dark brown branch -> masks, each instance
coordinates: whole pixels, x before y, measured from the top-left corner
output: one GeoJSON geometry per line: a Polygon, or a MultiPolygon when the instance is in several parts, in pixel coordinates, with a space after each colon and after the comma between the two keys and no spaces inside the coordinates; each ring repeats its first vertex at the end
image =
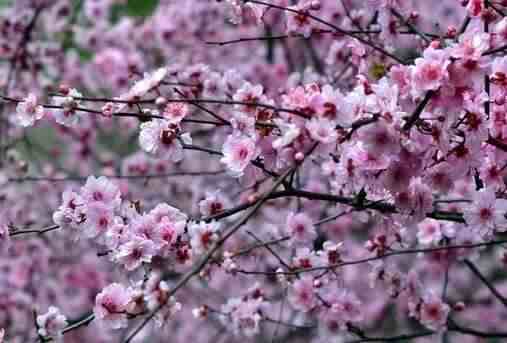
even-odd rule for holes
{"type": "Polygon", "coordinates": [[[502,295],[494,286],[490,281],[486,279],[486,278],[475,265],[474,263],[467,259],[463,261],[467,266],[482,282],[491,292],[503,305],[507,307],[507,298],[502,295]]]}

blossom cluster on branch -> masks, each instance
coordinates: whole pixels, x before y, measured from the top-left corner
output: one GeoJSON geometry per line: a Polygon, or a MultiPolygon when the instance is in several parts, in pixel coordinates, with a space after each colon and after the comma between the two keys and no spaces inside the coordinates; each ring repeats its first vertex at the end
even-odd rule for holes
{"type": "Polygon", "coordinates": [[[141,15],[140,2],[127,0],[20,0],[0,8],[0,204],[0,342],[8,342],[230,342],[479,342],[507,339],[504,321],[507,315],[507,15],[507,1],[497,0],[336,0],[173,0],[145,1],[150,13],[141,15]]]}

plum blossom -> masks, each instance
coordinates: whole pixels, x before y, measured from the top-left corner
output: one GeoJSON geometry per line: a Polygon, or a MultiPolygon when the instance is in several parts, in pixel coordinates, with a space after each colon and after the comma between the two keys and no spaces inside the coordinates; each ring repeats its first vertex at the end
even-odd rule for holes
{"type": "Polygon", "coordinates": [[[141,131],[139,137],[139,142],[142,149],[147,152],[153,154],[162,158],[177,162],[183,159],[183,144],[191,144],[192,140],[189,133],[184,133],[180,135],[178,127],[163,120],[157,119],[141,124],[141,131]]]}
{"type": "Polygon", "coordinates": [[[481,15],[484,9],[484,1],[482,0],[469,0],[468,2],[467,0],[467,4],[466,8],[471,17],[477,17],[481,15]]]}
{"type": "Polygon", "coordinates": [[[293,143],[295,139],[299,136],[301,132],[300,128],[296,124],[288,123],[281,119],[275,119],[275,123],[280,129],[282,133],[281,137],[274,140],[272,144],[273,148],[277,150],[285,147],[293,143]]]}
{"type": "Polygon", "coordinates": [[[315,228],[310,217],[304,213],[296,213],[291,212],[287,217],[285,230],[290,239],[291,244],[307,244],[312,242],[317,237],[317,233],[315,228]]]}
{"type": "Polygon", "coordinates": [[[187,221],[188,217],[187,215],[178,209],[166,203],[159,203],[156,207],[151,210],[149,214],[154,218],[155,222],[160,223],[166,216],[171,222],[187,221]]]}
{"type": "Polygon", "coordinates": [[[89,238],[94,238],[98,236],[102,236],[103,234],[107,233],[108,229],[114,224],[114,212],[112,208],[100,202],[94,202],[87,205],[86,210],[86,220],[84,224],[85,226],[86,233],[89,238]]]}
{"type": "Polygon", "coordinates": [[[53,220],[55,223],[63,228],[69,227],[72,228],[76,228],[85,218],[86,220],[84,202],[81,196],[77,193],[70,190],[65,190],[62,195],[62,204],[53,214],[53,220]]]}
{"type": "Polygon", "coordinates": [[[436,295],[432,292],[429,292],[423,296],[423,300],[420,311],[420,321],[423,325],[432,330],[441,330],[445,328],[450,310],[450,306],[443,302],[441,298],[436,295]]]}
{"type": "Polygon", "coordinates": [[[178,124],[187,116],[189,112],[188,105],[184,103],[175,102],[173,103],[168,103],[164,109],[163,114],[164,118],[168,119],[169,122],[174,124],[178,124]]]}
{"type": "Polygon", "coordinates": [[[74,127],[79,123],[80,119],[80,113],[78,108],[82,102],[78,99],[82,97],[82,95],[80,92],[73,88],[68,91],[68,93],[64,96],[58,96],[54,98],[54,103],[56,106],[60,106],[63,108],[54,110],[53,115],[57,123],[65,126],[74,127]]]}
{"type": "Polygon", "coordinates": [[[222,191],[218,190],[213,192],[206,192],[206,197],[199,202],[199,207],[200,213],[204,216],[208,216],[215,215],[223,211],[227,208],[227,202],[222,191]]]}
{"type": "Polygon", "coordinates": [[[427,218],[418,224],[418,230],[417,237],[420,244],[426,245],[437,244],[443,237],[439,221],[429,218],[427,218]]]}
{"type": "Polygon", "coordinates": [[[494,190],[490,188],[486,188],[475,193],[473,197],[473,202],[466,207],[464,211],[464,217],[467,224],[473,229],[485,233],[494,230],[503,231],[507,230],[507,220],[506,216],[507,212],[507,200],[503,199],[497,199],[494,190]]]}
{"type": "Polygon", "coordinates": [[[167,217],[163,217],[161,221],[156,225],[153,235],[153,239],[156,246],[161,248],[166,247],[167,249],[170,245],[175,244],[179,236],[180,236],[185,232],[186,221],[173,221],[167,217]]]}
{"type": "Polygon", "coordinates": [[[342,331],[347,329],[346,323],[352,323],[350,324],[361,322],[364,318],[362,307],[363,307],[362,303],[352,291],[346,290],[340,290],[336,291],[332,291],[325,295],[325,300],[331,306],[325,312],[324,319],[329,322],[331,320],[335,322],[335,324],[339,326],[342,331]]]}
{"type": "Polygon", "coordinates": [[[45,314],[36,316],[36,321],[38,328],[38,334],[44,337],[62,337],[62,331],[67,325],[67,321],[65,316],[61,313],[59,309],[51,305],[48,310],[45,314]]]}
{"type": "Polygon", "coordinates": [[[383,154],[389,154],[387,153],[396,154],[400,149],[399,139],[396,133],[393,128],[383,121],[379,121],[371,125],[367,125],[359,131],[360,136],[364,143],[365,148],[371,153],[376,155],[383,154]]]}
{"type": "Polygon", "coordinates": [[[41,119],[44,115],[44,109],[42,105],[39,105],[38,100],[36,94],[30,93],[23,101],[19,102],[16,108],[16,114],[13,119],[14,123],[24,127],[33,126],[35,122],[41,119]]]}
{"type": "Polygon", "coordinates": [[[221,228],[221,224],[215,221],[207,222],[200,221],[202,222],[193,222],[188,225],[188,233],[191,238],[190,245],[191,243],[192,251],[196,254],[201,254],[207,251],[211,246],[219,237],[219,232],[221,228]]]}
{"type": "MultiPolygon", "coordinates": [[[[253,85],[248,82],[244,82],[242,86],[236,92],[233,96],[233,100],[237,102],[244,103],[258,103],[262,97],[263,91],[263,85],[253,85]]],[[[246,105],[240,104],[236,106],[237,108],[248,113],[255,113],[257,110],[257,106],[253,105],[246,105]]]]}
{"type": "Polygon", "coordinates": [[[222,307],[220,311],[226,315],[221,318],[226,325],[228,326],[232,325],[234,333],[238,335],[243,335],[247,337],[252,337],[260,332],[260,323],[262,319],[260,311],[266,304],[262,298],[252,299],[231,298],[222,307]]]}
{"type": "Polygon", "coordinates": [[[312,139],[318,142],[325,144],[331,144],[337,142],[337,133],[335,127],[331,121],[326,119],[320,119],[314,118],[308,122],[307,121],[306,127],[312,139]]]}
{"type": "Polygon", "coordinates": [[[314,308],[317,304],[317,297],[315,293],[314,282],[313,278],[309,276],[305,276],[293,282],[293,283],[289,288],[288,294],[288,298],[289,302],[294,309],[304,312],[308,312],[314,308]]]}
{"type": "Polygon", "coordinates": [[[117,283],[113,283],[104,288],[96,297],[95,301],[94,312],[95,316],[100,322],[113,329],[119,329],[127,326],[127,308],[132,298],[132,292],[124,287],[123,285],[117,283]]]}
{"type": "Polygon", "coordinates": [[[302,34],[306,39],[311,35],[313,28],[313,19],[309,18],[309,13],[311,5],[311,1],[305,1],[295,6],[287,7],[290,9],[299,13],[291,12],[287,13],[287,33],[298,33],[302,34]]]}
{"type": "Polygon", "coordinates": [[[101,203],[104,205],[115,209],[119,207],[121,203],[121,194],[119,188],[111,181],[105,176],[101,176],[97,178],[94,176],[88,176],[86,183],[82,188],[80,194],[83,202],[87,204],[96,202],[101,203]]]}
{"type": "Polygon", "coordinates": [[[133,236],[125,243],[119,246],[118,251],[113,258],[118,262],[124,265],[127,270],[131,271],[137,269],[143,263],[150,263],[153,257],[157,252],[154,242],[148,239],[141,237],[137,236],[133,236]]]}
{"type": "Polygon", "coordinates": [[[441,86],[448,76],[447,68],[450,63],[448,52],[443,50],[430,47],[425,50],[422,57],[415,60],[415,66],[411,67],[412,75],[413,96],[421,96],[425,91],[436,90],[441,86]]]}
{"type": "Polygon", "coordinates": [[[259,152],[254,139],[246,136],[229,135],[223,147],[223,156],[220,161],[226,165],[230,174],[235,177],[239,177],[243,175],[244,171],[248,164],[258,156],[259,152]]]}
{"type": "MultiPolygon", "coordinates": [[[[150,74],[145,74],[143,78],[135,83],[133,87],[125,94],[119,97],[121,100],[132,101],[138,100],[148,93],[152,89],[159,86],[168,73],[168,68],[163,67],[156,70],[150,74]]],[[[125,106],[122,106],[118,108],[120,110],[125,106]]]]}

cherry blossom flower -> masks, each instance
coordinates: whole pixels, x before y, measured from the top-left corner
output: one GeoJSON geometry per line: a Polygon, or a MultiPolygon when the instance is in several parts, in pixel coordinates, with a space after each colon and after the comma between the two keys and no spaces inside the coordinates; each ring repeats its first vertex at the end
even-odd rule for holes
{"type": "Polygon", "coordinates": [[[100,202],[94,202],[87,205],[86,210],[86,220],[84,224],[87,236],[90,238],[94,238],[98,236],[102,236],[103,234],[107,233],[108,229],[114,224],[114,212],[112,208],[100,202]]]}
{"type": "Polygon", "coordinates": [[[204,216],[208,216],[215,215],[223,211],[227,208],[227,202],[222,191],[218,190],[213,192],[206,192],[206,197],[199,202],[199,207],[200,213],[204,216]]]}
{"type": "Polygon", "coordinates": [[[324,119],[318,119],[314,118],[306,124],[306,128],[310,134],[311,137],[316,141],[325,144],[329,144],[336,143],[337,139],[337,133],[335,128],[333,124],[330,120],[324,119]]]}
{"type": "Polygon", "coordinates": [[[119,188],[111,181],[105,176],[101,176],[97,178],[94,176],[88,176],[86,183],[82,188],[80,194],[82,198],[84,203],[91,203],[98,202],[103,204],[112,208],[119,208],[121,201],[121,194],[119,188]]]}
{"type": "Polygon", "coordinates": [[[311,35],[313,28],[313,24],[312,20],[309,16],[310,4],[312,2],[306,1],[295,6],[287,7],[290,9],[299,13],[291,12],[287,14],[287,33],[298,33],[302,34],[306,39],[311,35]]]}
{"type": "Polygon", "coordinates": [[[259,152],[256,146],[255,140],[249,137],[243,136],[229,135],[223,147],[223,155],[224,155],[220,161],[226,165],[230,174],[235,177],[239,177],[243,175],[244,171],[248,164],[258,156],[259,152]]]}
{"type": "Polygon", "coordinates": [[[122,285],[117,283],[112,283],[103,289],[96,297],[94,311],[95,317],[107,326],[113,329],[118,329],[128,326],[126,309],[131,300],[131,291],[127,289],[122,285]]]}
{"type": "Polygon", "coordinates": [[[62,204],[53,214],[53,221],[57,224],[64,228],[69,227],[74,228],[85,219],[85,209],[83,200],[79,194],[72,191],[68,190],[62,193],[62,204]]]}
{"type": "Polygon", "coordinates": [[[381,121],[373,125],[369,125],[363,128],[359,132],[360,136],[365,144],[366,149],[373,154],[396,154],[400,149],[400,145],[397,136],[395,132],[390,126],[385,123],[381,121]]]}
{"type": "Polygon", "coordinates": [[[188,233],[191,238],[190,244],[194,253],[199,255],[207,251],[211,246],[218,238],[219,232],[221,228],[221,224],[215,221],[207,222],[193,222],[188,225],[188,233]]]}
{"type": "Polygon", "coordinates": [[[480,0],[469,0],[467,3],[467,4],[466,8],[471,17],[477,17],[481,15],[484,9],[484,2],[480,0]]]}
{"type": "Polygon", "coordinates": [[[137,236],[133,236],[125,243],[119,246],[118,251],[114,256],[114,260],[124,265],[127,270],[131,271],[137,269],[143,263],[150,263],[153,257],[157,252],[155,245],[151,240],[137,236]]]}
{"type": "Polygon", "coordinates": [[[440,226],[440,223],[436,220],[428,218],[418,224],[418,231],[417,236],[419,243],[426,245],[434,244],[438,244],[438,243],[442,238],[442,234],[440,226]]]}
{"type": "Polygon", "coordinates": [[[154,218],[155,222],[160,223],[166,216],[171,222],[187,221],[188,217],[187,215],[178,209],[166,203],[159,203],[156,207],[151,210],[149,214],[154,218]]]}
{"type": "Polygon", "coordinates": [[[296,214],[291,212],[287,217],[286,226],[285,230],[290,238],[291,244],[300,244],[311,243],[317,236],[315,227],[312,222],[311,218],[304,213],[298,213],[296,214]]]}
{"type": "MultiPolygon", "coordinates": [[[[131,101],[139,100],[150,91],[154,88],[158,87],[166,76],[169,70],[165,67],[156,70],[150,74],[145,74],[143,78],[135,83],[133,87],[125,94],[119,97],[120,100],[131,101]]],[[[125,106],[120,106],[117,110],[122,110],[125,106]]]]}
{"type": "Polygon", "coordinates": [[[44,110],[43,106],[38,104],[38,100],[35,94],[30,93],[23,101],[19,102],[16,108],[16,114],[13,120],[15,124],[19,125],[24,127],[33,126],[35,122],[41,119],[44,115],[44,110]]]}
{"type": "Polygon", "coordinates": [[[314,308],[317,304],[317,296],[316,296],[313,282],[313,278],[308,276],[304,276],[304,277],[295,281],[290,287],[288,293],[288,298],[289,302],[294,309],[304,312],[308,312],[314,308]]]}
{"type": "Polygon", "coordinates": [[[188,105],[184,103],[180,103],[174,102],[176,103],[168,103],[163,112],[163,116],[168,119],[170,123],[178,124],[187,116],[189,112],[188,105]]]}
{"type": "Polygon", "coordinates": [[[364,318],[362,307],[362,303],[353,292],[346,290],[341,290],[332,292],[326,295],[325,300],[331,307],[326,311],[326,317],[328,321],[331,317],[343,331],[346,327],[346,323],[356,323],[361,322],[364,318]]]}
{"type": "Polygon", "coordinates": [[[156,225],[154,232],[154,242],[156,246],[161,248],[170,246],[176,242],[179,236],[183,234],[185,230],[186,221],[173,221],[167,217],[163,217],[161,221],[156,225]]]}
{"type": "Polygon", "coordinates": [[[142,124],[139,138],[139,142],[142,149],[157,156],[177,162],[183,159],[183,144],[191,144],[192,140],[189,133],[184,133],[180,135],[178,127],[170,124],[166,121],[157,119],[142,124]]]}
{"type": "Polygon", "coordinates": [[[82,102],[77,98],[83,97],[81,93],[75,89],[70,89],[67,95],[63,96],[58,96],[54,98],[54,102],[56,106],[61,106],[61,109],[57,109],[53,111],[53,115],[57,123],[66,126],[73,127],[77,126],[80,120],[80,113],[78,108],[82,102]]]}
{"type": "MultiPolygon", "coordinates": [[[[263,93],[263,89],[262,85],[253,85],[248,82],[244,82],[242,86],[236,92],[233,97],[233,101],[244,103],[258,103],[263,93]]],[[[243,105],[239,104],[241,105],[236,105],[238,109],[239,109],[248,113],[255,113],[258,108],[254,105],[243,105]]]]}
{"type": "Polygon", "coordinates": [[[282,136],[273,141],[272,145],[274,149],[280,149],[292,144],[296,138],[300,135],[301,131],[295,124],[287,123],[280,119],[276,120],[275,118],[275,122],[282,132],[282,136]]]}
{"type": "Polygon", "coordinates": [[[38,328],[38,334],[44,337],[62,337],[62,331],[67,325],[67,321],[65,316],[61,313],[59,309],[51,305],[48,310],[45,314],[36,316],[36,321],[38,328]]]}
{"type": "Polygon", "coordinates": [[[436,90],[441,86],[448,76],[447,68],[450,64],[448,52],[430,47],[424,51],[423,57],[415,59],[415,66],[412,67],[412,76],[413,96],[421,96],[425,91],[436,90]]]}
{"type": "Polygon", "coordinates": [[[504,232],[507,228],[507,219],[505,216],[507,212],[507,200],[501,199],[496,199],[495,192],[491,189],[484,189],[475,193],[472,203],[465,208],[464,215],[465,220],[470,227],[481,232],[485,233],[492,230],[498,230],[504,232]]]}
{"type": "Polygon", "coordinates": [[[266,305],[262,298],[244,300],[239,298],[233,298],[228,300],[228,302],[222,306],[222,312],[228,316],[222,318],[225,325],[230,326],[232,321],[233,332],[238,335],[242,334],[247,337],[252,337],[260,332],[260,323],[262,319],[260,312],[261,308],[266,305]]]}
{"type": "Polygon", "coordinates": [[[429,292],[423,296],[423,300],[420,311],[420,320],[423,325],[432,330],[441,330],[445,328],[450,310],[450,307],[442,301],[442,299],[431,292],[429,292]]]}

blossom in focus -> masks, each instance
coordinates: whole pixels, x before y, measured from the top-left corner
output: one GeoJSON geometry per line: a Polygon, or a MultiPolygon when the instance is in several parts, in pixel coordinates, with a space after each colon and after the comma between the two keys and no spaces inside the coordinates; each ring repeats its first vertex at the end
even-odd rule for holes
{"type": "Polygon", "coordinates": [[[126,309],[131,300],[131,292],[122,285],[117,283],[113,283],[104,288],[96,297],[94,311],[95,317],[103,324],[113,329],[119,329],[127,326],[127,316],[126,309]]]}
{"type": "Polygon", "coordinates": [[[67,321],[65,316],[61,313],[59,309],[51,305],[48,310],[45,314],[36,316],[36,321],[38,328],[38,334],[44,337],[57,337],[62,335],[62,331],[67,325],[67,321]]]}
{"type": "Polygon", "coordinates": [[[33,126],[35,122],[41,119],[44,115],[44,109],[42,105],[38,104],[38,100],[35,94],[30,93],[23,101],[19,102],[16,108],[16,113],[13,119],[14,123],[24,127],[33,126]]]}

